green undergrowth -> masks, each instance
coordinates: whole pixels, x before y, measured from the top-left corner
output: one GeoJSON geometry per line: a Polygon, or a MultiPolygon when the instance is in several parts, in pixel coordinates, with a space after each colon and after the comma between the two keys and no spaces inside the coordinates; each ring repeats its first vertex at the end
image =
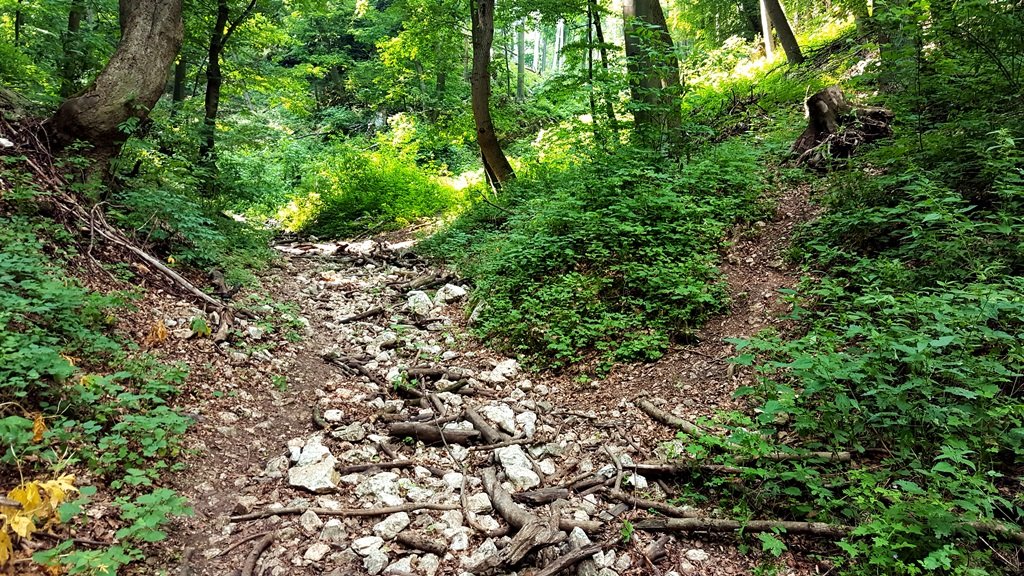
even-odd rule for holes
{"type": "MultiPolygon", "coordinates": [[[[1021,473],[1024,450],[1024,130],[1018,103],[1004,99],[921,124],[914,122],[899,124],[896,136],[820,182],[827,214],[799,233],[791,256],[815,274],[787,294],[802,332],[793,339],[770,333],[735,342],[740,355],[733,362],[756,370],[756,385],[739,390],[755,410],[724,417],[729,435],[690,439],[689,452],[741,468],[741,484],[710,480],[715,495],[738,517],[821,521],[854,527],[832,559],[849,574],[1012,574],[1013,546],[1001,532],[1018,534],[1024,521],[1021,473]],[[778,452],[799,453],[808,450],[853,452],[854,463],[838,465],[808,460],[773,463],[756,457],[778,452]]],[[[774,534],[761,542],[766,551],[781,553],[785,545],[774,534]]],[[[901,95],[888,102],[896,110],[910,109],[901,95]]],[[[939,87],[929,96],[938,102],[952,94],[939,87]]]]}
{"type": "Polygon", "coordinates": [[[727,230],[738,221],[763,218],[767,206],[760,200],[765,184],[752,167],[765,158],[745,142],[733,141],[711,149],[685,164],[638,149],[626,148],[550,158],[522,174],[489,203],[481,203],[424,245],[428,252],[446,257],[475,282],[480,313],[476,331],[498,346],[551,367],[564,367],[594,355],[604,369],[615,361],[659,358],[674,338],[686,338],[711,315],[721,311],[727,300],[716,266],[717,252],[727,230]]]}
{"type": "MultiPolygon", "coordinates": [[[[121,565],[143,558],[142,545],[163,538],[159,528],[170,516],[189,512],[182,499],[160,486],[163,475],[180,465],[174,463],[181,450],[180,438],[191,421],[170,406],[188,372],[182,365],[159,362],[113,334],[117,312],[132,304],[132,293],[105,295],[89,291],[67,273],[63,263],[74,254],[73,241],[60,227],[28,214],[0,215],[0,435],[4,440],[2,484],[6,492],[26,478],[88,469],[101,483],[122,495],[117,502],[124,528],[118,532],[119,545],[103,550],[76,549],[70,540],[36,557],[38,562],[64,564],[72,574],[115,574],[121,565]]],[[[96,488],[79,487],[82,496],[59,509],[60,522],[85,522],[78,512],[96,488]]]]}

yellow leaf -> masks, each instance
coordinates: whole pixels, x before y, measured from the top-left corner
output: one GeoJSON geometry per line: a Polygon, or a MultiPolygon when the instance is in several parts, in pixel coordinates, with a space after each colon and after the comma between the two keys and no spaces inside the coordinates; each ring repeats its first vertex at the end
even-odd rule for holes
{"type": "Polygon", "coordinates": [[[69,364],[74,367],[77,363],[79,359],[75,357],[69,355],[63,354],[59,355],[69,364]]]}
{"type": "Polygon", "coordinates": [[[20,514],[10,519],[9,524],[10,529],[16,534],[22,538],[28,538],[37,530],[31,516],[26,514],[20,514]]]}
{"type": "Polygon", "coordinates": [[[168,263],[173,265],[174,263],[175,265],[175,260],[172,255],[167,258],[168,263]]]}
{"type": "Polygon", "coordinates": [[[49,504],[52,509],[56,509],[61,504],[65,502],[69,493],[78,491],[74,485],[75,477],[72,475],[66,475],[56,479],[41,483],[41,488],[46,491],[49,499],[49,504]]]}
{"type": "Polygon", "coordinates": [[[21,503],[25,512],[33,512],[42,506],[42,500],[38,484],[34,482],[28,482],[11,490],[8,494],[9,498],[21,503]]]}
{"type": "Polygon", "coordinates": [[[169,334],[163,320],[158,320],[151,328],[143,343],[149,346],[161,343],[167,339],[169,334]]]}
{"type": "Polygon", "coordinates": [[[0,530],[0,567],[5,566],[10,559],[13,552],[13,548],[11,540],[6,531],[0,530]]]}
{"type": "Polygon", "coordinates": [[[37,413],[34,418],[33,425],[33,437],[32,442],[37,444],[41,442],[43,438],[43,434],[47,431],[47,427],[42,413],[37,413]]]}

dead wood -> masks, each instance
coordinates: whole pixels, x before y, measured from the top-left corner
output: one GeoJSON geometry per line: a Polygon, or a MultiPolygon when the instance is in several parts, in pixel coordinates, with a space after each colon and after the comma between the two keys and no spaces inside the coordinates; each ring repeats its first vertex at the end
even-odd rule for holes
{"type": "Polygon", "coordinates": [[[385,309],[382,307],[375,307],[367,311],[345,318],[339,321],[339,324],[344,324],[364,320],[384,313],[385,309]]]}
{"type": "Polygon", "coordinates": [[[429,444],[447,443],[452,444],[467,444],[479,437],[481,432],[473,430],[441,429],[435,425],[410,422],[396,422],[389,425],[389,433],[396,437],[411,437],[429,444]]]}
{"type": "Polygon", "coordinates": [[[256,545],[248,557],[242,571],[242,576],[253,576],[255,569],[260,557],[273,542],[275,535],[273,532],[268,534],[258,541],[256,545]]]}
{"type": "Polygon", "coordinates": [[[617,489],[608,491],[607,494],[610,498],[639,509],[651,509],[666,515],[679,518],[692,518],[698,516],[698,511],[681,508],[662,502],[639,498],[617,489]]]}
{"type": "Polygon", "coordinates": [[[871,107],[855,107],[849,103],[838,86],[830,86],[809,97],[804,103],[809,126],[794,143],[790,152],[797,157],[797,164],[817,168],[827,167],[830,159],[851,157],[860,145],[892,135],[891,125],[894,115],[888,109],[871,107]]]}
{"type": "Polygon", "coordinates": [[[396,536],[395,541],[405,547],[434,554],[442,558],[448,551],[448,543],[444,540],[440,540],[429,537],[426,533],[414,531],[403,531],[396,536]]]}
{"type": "Polygon", "coordinates": [[[310,510],[319,516],[354,517],[371,517],[386,516],[401,512],[411,512],[423,510],[444,511],[459,510],[460,506],[448,504],[430,503],[411,503],[396,506],[377,508],[335,509],[308,507],[295,507],[265,510],[248,514],[228,517],[230,522],[238,522],[255,520],[275,516],[300,515],[310,510]]]}
{"type": "Polygon", "coordinates": [[[852,531],[852,527],[816,522],[779,521],[771,520],[752,520],[745,523],[731,520],[697,517],[695,518],[654,518],[642,520],[634,523],[635,530],[658,532],[737,532],[741,530],[748,533],[769,532],[781,530],[787,533],[823,536],[836,539],[845,537],[852,531]]]}
{"type": "Polygon", "coordinates": [[[572,567],[578,563],[614,545],[618,538],[610,538],[604,541],[571,551],[550,563],[543,569],[535,573],[533,576],[555,576],[572,567]]]}
{"type": "Polygon", "coordinates": [[[644,552],[645,558],[652,564],[656,563],[667,556],[667,545],[672,538],[668,535],[663,535],[647,547],[644,552]]]}
{"type": "MultiPolygon", "coordinates": [[[[511,495],[503,488],[497,480],[496,473],[493,468],[487,468],[480,472],[484,488],[490,498],[495,511],[505,519],[513,528],[520,529],[528,523],[537,517],[515,503],[511,495]]],[[[577,527],[588,533],[596,533],[602,528],[603,523],[595,521],[578,521],[559,517],[559,530],[569,531],[577,527]]]]}
{"type": "Polygon", "coordinates": [[[473,407],[468,407],[465,411],[466,418],[483,437],[488,444],[496,444],[501,443],[509,439],[508,435],[500,432],[486,421],[482,417],[473,407]]]}
{"type": "Polygon", "coordinates": [[[256,539],[265,537],[273,533],[273,531],[267,531],[249,535],[244,537],[232,544],[227,548],[213,556],[214,558],[224,556],[228,554],[235,549],[244,544],[256,539]]]}
{"type": "Polygon", "coordinates": [[[531,442],[530,438],[519,436],[517,436],[506,441],[495,444],[491,444],[480,446],[473,446],[468,449],[472,451],[476,451],[495,450],[511,446],[525,444],[531,442]]]}
{"type": "Polygon", "coordinates": [[[358,373],[369,379],[372,382],[385,389],[390,388],[383,378],[366,367],[364,362],[353,358],[341,356],[334,353],[328,353],[323,356],[324,360],[328,362],[339,366],[351,372],[358,373]]]}
{"type": "Polygon", "coordinates": [[[636,403],[637,407],[653,419],[659,422],[672,427],[677,428],[690,435],[700,435],[706,432],[705,430],[686,420],[679,418],[656,406],[647,399],[638,399],[636,403]]]}
{"type": "Polygon", "coordinates": [[[511,498],[516,502],[533,506],[540,506],[550,504],[560,499],[567,499],[569,496],[569,490],[561,487],[552,487],[550,488],[545,488],[513,494],[511,498]]]}
{"type": "Polygon", "coordinates": [[[376,469],[385,470],[395,468],[410,468],[418,465],[417,461],[407,460],[402,460],[398,461],[384,462],[344,466],[334,468],[341,476],[357,473],[361,473],[369,470],[376,469]]]}

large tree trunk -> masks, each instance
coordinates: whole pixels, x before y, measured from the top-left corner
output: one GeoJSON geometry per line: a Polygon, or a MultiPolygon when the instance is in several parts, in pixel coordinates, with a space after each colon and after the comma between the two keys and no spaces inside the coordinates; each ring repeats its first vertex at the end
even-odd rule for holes
{"type": "Polygon", "coordinates": [[[514,172],[503,152],[495,134],[489,104],[491,90],[490,73],[490,55],[494,32],[493,22],[494,12],[494,0],[474,0],[471,6],[473,55],[471,81],[472,94],[471,99],[472,109],[477,130],[477,137],[486,171],[490,178],[492,186],[498,188],[505,182],[514,178],[514,172]]]}
{"type": "Polygon", "coordinates": [[[183,37],[182,0],[120,0],[121,40],[106,66],[93,83],[85,92],[64,102],[51,121],[53,131],[58,144],[67,144],[77,139],[89,141],[98,147],[117,147],[126,137],[118,127],[130,118],[144,119],[163,93],[169,68],[179,50],[183,37]]]}
{"type": "Polygon", "coordinates": [[[625,45],[630,88],[634,107],[635,135],[641,144],[651,146],[667,143],[673,146],[679,142],[680,136],[681,114],[677,98],[680,87],[678,60],[673,51],[673,44],[659,0],[623,0],[623,11],[625,30],[625,45]],[[653,34],[637,33],[637,23],[654,30],[653,34]]]}
{"type": "Polygon", "coordinates": [[[779,40],[790,64],[801,64],[804,60],[801,50],[779,0],[763,0],[763,4],[766,9],[771,23],[774,27],[779,36],[779,40]]]}
{"type": "Polygon", "coordinates": [[[770,60],[774,57],[774,39],[772,33],[772,24],[765,5],[765,0],[760,0],[760,20],[766,57],[770,60]]]}

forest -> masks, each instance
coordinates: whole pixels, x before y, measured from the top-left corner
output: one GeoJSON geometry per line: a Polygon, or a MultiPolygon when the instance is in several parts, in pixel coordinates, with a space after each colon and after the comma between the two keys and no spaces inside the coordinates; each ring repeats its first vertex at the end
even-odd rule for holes
{"type": "Polygon", "coordinates": [[[0,575],[499,575],[987,575],[1024,573],[1024,0],[0,0],[0,575]]]}

